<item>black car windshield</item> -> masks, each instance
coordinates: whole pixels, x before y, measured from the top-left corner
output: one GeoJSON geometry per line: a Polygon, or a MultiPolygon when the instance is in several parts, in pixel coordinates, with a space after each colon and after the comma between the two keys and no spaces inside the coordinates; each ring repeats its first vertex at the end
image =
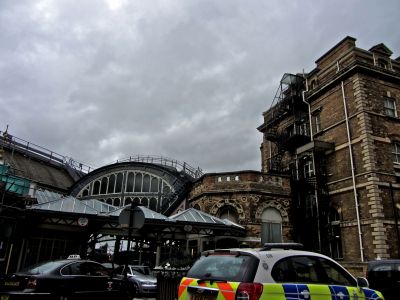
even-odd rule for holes
{"type": "Polygon", "coordinates": [[[253,256],[226,252],[228,253],[213,253],[206,256],[202,256],[199,260],[198,259],[189,271],[188,270],[187,277],[196,278],[200,280],[221,281],[247,282],[251,282],[254,278],[257,268],[259,260],[253,256]]]}
{"type": "Polygon", "coordinates": [[[21,273],[30,274],[42,274],[50,272],[55,269],[65,264],[65,261],[49,261],[51,262],[40,263],[26,268],[21,271],[21,273]]]}

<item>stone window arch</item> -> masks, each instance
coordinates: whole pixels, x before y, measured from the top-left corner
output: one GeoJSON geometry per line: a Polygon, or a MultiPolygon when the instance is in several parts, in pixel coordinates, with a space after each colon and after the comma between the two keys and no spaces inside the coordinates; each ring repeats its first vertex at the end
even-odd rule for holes
{"type": "Polygon", "coordinates": [[[192,207],[195,209],[201,211],[201,206],[200,208],[199,204],[196,204],[192,207]]]}
{"type": "Polygon", "coordinates": [[[235,223],[238,223],[239,219],[239,215],[237,211],[234,207],[229,205],[225,205],[219,209],[219,214],[218,214],[220,219],[227,219],[235,223]]]}
{"type": "Polygon", "coordinates": [[[271,207],[267,207],[263,212],[261,216],[261,240],[262,244],[267,243],[277,243],[282,242],[282,217],[280,213],[277,209],[271,207]]]}

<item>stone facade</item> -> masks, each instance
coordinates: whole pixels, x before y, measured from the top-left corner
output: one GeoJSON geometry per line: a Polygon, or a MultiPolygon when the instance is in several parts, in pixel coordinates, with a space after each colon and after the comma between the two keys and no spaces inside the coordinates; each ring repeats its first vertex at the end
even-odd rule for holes
{"type": "MultiPolygon", "coordinates": [[[[305,173],[300,158],[306,154],[313,159],[311,175],[308,179],[318,181],[322,175],[324,179],[323,186],[317,183],[314,187],[309,189],[310,193],[315,193],[316,205],[320,204],[317,224],[323,237],[328,232],[329,239],[321,238],[320,250],[335,257],[332,251],[332,239],[340,237],[340,243],[336,243],[335,247],[340,246],[338,257],[348,261],[360,262],[380,258],[392,258],[399,257],[400,241],[397,216],[400,205],[400,161],[397,156],[398,146],[400,142],[400,122],[397,109],[400,105],[400,67],[399,58],[395,60],[390,58],[392,52],[383,44],[376,45],[367,51],[356,47],[355,38],[347,37],[316,61],[316,68],[303,76],[304,84],[303,103],[307,102],[306,119],[308,141],[285,152],[285,157],[282,161],[283,169],[291,169],[294,181],[300,181],[305,173]],[[332,145],[324,149],[316,149],[316,141],[332,145]],[[330,229],[334,226],[340,226],[339,234],[331,235],[330,229]]],[[[272,141],[266,133],[271,125],[271,108],[264,113],[264,124],[258,129],[264,133],[262,148],[263,171],[269,172],[269,161],[276,153],[276,139],[272,141]]],[[[280,132],[292,122],[296,122],[290,114],[279,119],[280,132]]],[[[300,202],[307,201],[300,194],[300,202]]],[[[296,199],[299,190],[292,193],[296,199]]]]}
{"type": "Polygon", "coordinates": [[[254,171],[239,171],[241,172],[219,173],[206,174],[195,182],[188,198],[189,206],[218,217],[227,217],[238,224],[247,228],[247,237],[240,240],[241,243],[251,246],[261,246],[261,228],[263,212],[268,208],[272,208],[279,212],[282,218],[282,241],[292,241],[291,208],[290,181],[289,177],[270,175],[254,171]]]}

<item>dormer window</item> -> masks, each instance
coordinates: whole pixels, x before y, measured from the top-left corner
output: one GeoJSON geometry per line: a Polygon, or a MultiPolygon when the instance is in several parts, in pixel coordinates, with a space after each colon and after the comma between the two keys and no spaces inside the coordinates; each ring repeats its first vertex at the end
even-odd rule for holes
{"type": "Polygon", "coordinates": [[[312,80],[310,86],[311,90],[312,90],[316,88],[316,81],[314,80],[312,80]]]}
{"type": "Polygon", "coordinates": [[[382,59],[378,59],[377,64],[377,66],[384,69],[388,69],[388,64],[386,60],[382,59]]]}

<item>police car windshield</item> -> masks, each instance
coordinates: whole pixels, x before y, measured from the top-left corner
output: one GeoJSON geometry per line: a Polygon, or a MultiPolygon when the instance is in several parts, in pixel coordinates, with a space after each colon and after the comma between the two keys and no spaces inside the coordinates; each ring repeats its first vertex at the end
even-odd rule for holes
{"type": "Polygon", "coordinates": [[[197,278],[204,282],[205,280],[216,281],[250,282],[254,279],[255,273],[258,263],[258,258],[248,255],[241,255],[226,253],[223,254],[219,253],[215,253],[207,256],[203,256],[198,260],[194,264],[187,274],[188,277],[197,278]]]}

